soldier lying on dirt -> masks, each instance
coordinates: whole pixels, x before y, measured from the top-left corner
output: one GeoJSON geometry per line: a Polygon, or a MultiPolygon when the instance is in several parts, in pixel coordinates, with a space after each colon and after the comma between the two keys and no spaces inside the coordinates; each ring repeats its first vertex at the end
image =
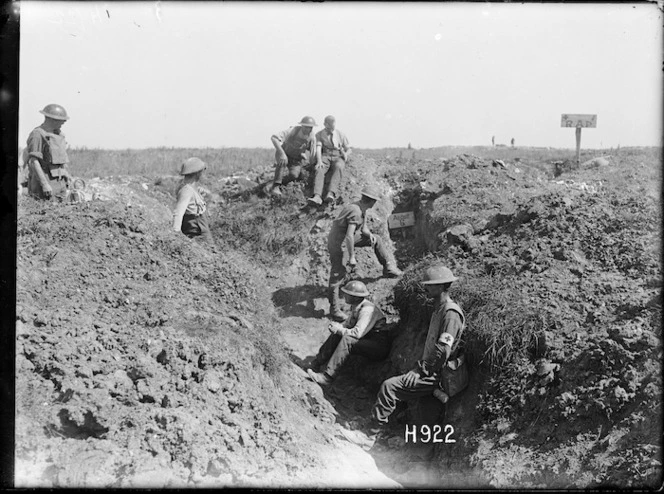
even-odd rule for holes
{"type": "MultiPolygon", "coordinates": [[[[434,312],[430,322],[422,357],[413,369],[405,374],[392,377],[383,382],[372,410],[372,422],[368,438],[353,431],[347,431],[343,433],[350,441],[365,447],[371,447],[387,424],[389,417],[400,401],[406,401],[440,392],[441,378],[448,362],[457,361],[459,357],[458,347],[464,327],[465,317],[460,307],[449,297],[448,292],[452,282],[458,279],[445,266],[433,266],[426,271],[423,283],[429,297],[435,298],[434,312]]],[[[447,397],[443,395],[443,402],[447,397]]]]}
{"type": "Polygon", "coordinates": [[[320,348],[318,353],[307,372],[310,379],[322,386],[329,385],[349,355],[361,355],[374,360],[381,360],[387,357],[390,351],[391,341],[389,328],[386,323],[386,318],[381,309],[367,298],[370,294],[365,284],[360,281],[351,281],[340,290],[344,293],[345,300],[351,307],[351,315],[345,323],[331,322],[328,327],[331,334],[320,348]],[[324,372],[318,372],[324,364],[324,372]]]}
{"type": "Polygon", "coordinates": [[[374,187],[365,187],[362,191],[362,195],[359,201],[344,206],[333,223],[328,238],[328,248],[331,264],[329,283],[330,317],[337,321],[344,321],[348,316],[339,309],[339,287],[351,278],[343,265],[343,252],[342,247],[345,243],[348,253],[348,264],[352,272],[357,263],[355,256],[355,247],[372,247],[377,259],[383,267],[383,277],[398,277],[403,273],[397,268],[396,263],[385,248],[380,238],[372,234],[366,223],[366,211],[372,207],[380,197],[378,189],[374,187]]]}
{"type": "Polygon", "coordinates": [[[299,179],[303,168],[307,166],[314,155],[315,151],[315,137],[313,134],[313,128],[316,124],[314,118],[305,115],[297,125],[271,136],[271,140],[276,150],[275,155],[276,166],[274,180],[271,189],[271,194],[277,196],[282,196],[281,187],[281,183],[299,179]]]}
{"type": "Polygon", "coordinates": [[[199,237],[208,242],[213,242],[209,226],[209,216],[206,203],[201,193],[201,189],[198,185],[200,178],[207,167],[206,163],[195,156],[184,161],[180,167],[180,174],[183,178],[176,191],[177,201],[173,216],[173,230],[177,232],[181,231],[190,238],[199,237]]]}
{"type": "Polygon", "coordinates": [[[71,178],[68,168],[69,159],[67,153],[67,146],[64,136],[60,130],[62,126],[69,118],[66,111],[62,106],[55,104],[48,104],[40,111],[45,117],[44,122],[33,130],[28,137],[26,147],[28,175],[27,185],[29,194],[36,198],[50,200],[53,196],[60,201],[64,200],[67,194],[68,185],[71,178]]]}

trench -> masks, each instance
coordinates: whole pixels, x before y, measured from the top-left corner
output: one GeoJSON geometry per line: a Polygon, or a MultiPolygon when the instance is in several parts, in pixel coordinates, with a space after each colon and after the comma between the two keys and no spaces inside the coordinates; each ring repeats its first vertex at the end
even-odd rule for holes
{"type": "MultiPolygon", "coordinates": [[[[388,321],[396,327],[396,335],[389,355],[385,360],[376,362],[361,356],[350,356],[330,386],[320,387],[307,379],[306,370],[328,335],[327,268],[326,249],[321,239],[321,231],[328,232],[333,214],[327,213],[311,220],[318,227],[307,255],[309,263],[306,270],[299,265],[292,267],[281,281],[282,285],[273,291],[273,302],[284,323],[282,333],[294,370],[315,393],[321,393],[325,402],[314,411],[318,419],[365,437],[372,409],[381,384],[386,378],[406,372],[413,363],[403,350],[414,345],[421,351],[428,324],[423,327],[420,321],[411,320],[401,321],[395,308],[390,306],[395,286],[399,280],[381,278],[381,269],[369,249],[358,249],[358,262],[362,267],[360,280],[366,283],[375,300],[388,314],[388,321]]],[[[386,435],[367,450],[349,443],[359,457],[368,455],[378,471],[404,488],[470,487],[489,483],[478,477],[482,474],[468,464],[469,450],[464,440],[478,425],[473,413],[483,384],[487,376],[478,370],[471,375],[471,381],[467,389],[444,405],[432,397],[400,403],[391,417],[386,435]]],[[[406,189],[396,193],[391,191],[391,201],[382,201],[376,212],[382,221],[381,236],[389,240],[399,267],[404,270],[437,247],[439,240],[428,219],[429,198],[421,198],[417,191],[406,189]],[[415,225],[402,229],[388,230],[386,221],[392,212],[415,211],[415,225]]]]}

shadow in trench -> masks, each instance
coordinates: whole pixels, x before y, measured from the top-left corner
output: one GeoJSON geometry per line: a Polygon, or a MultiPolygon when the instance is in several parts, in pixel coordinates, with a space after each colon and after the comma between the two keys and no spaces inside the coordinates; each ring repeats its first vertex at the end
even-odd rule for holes
{"type": "MultiPolygon", "coordinates": [[[[363,448],[374,460],[376,466],[383,474],[407,488],[430,488],[443,486],[442,476],[437,465],[433,462],[436,450],[433,440],[423,441],[423,426],[429,427],[429,431],[433,431],[433,424],[440,424],[443,432],[447,413],[446,406],[431,396],[408,402],[401,402],[390,418],[389,424],[379,440],[369,448],[363,448]],[[418,441],[412,441],[417,427],[418,441]],[[411,433],[407,442],[406,435],[407,426],[411,433]]],[[[324,396],[333,406],[337,414],[337,422],[344,428],[366,436],[370,425],[371,410],[374,405],[379,389],[378,380],[366,381],[357,377],[357,367],[363,365],[364,372],[383,374],[383,369],[380,362],[371,362],[356,356],[350,367],[342,370],[331,385],[322,388],[324,396]]]]}
{"type": "Polygon", "coordinates": [[[328,292],[328,288],[314,285],[304,285],[300,286],[280,288],[272,293],[272,300],[274,304],[281,312],[285,317],[318,318],[323,318],[326,314],[326,310],[317,308],[314,300],[322,298],[327,300],[328,292]]]}

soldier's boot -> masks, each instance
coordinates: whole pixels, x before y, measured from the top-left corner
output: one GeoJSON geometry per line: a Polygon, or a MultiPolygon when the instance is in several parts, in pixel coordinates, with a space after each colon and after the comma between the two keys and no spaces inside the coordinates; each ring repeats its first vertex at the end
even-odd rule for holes
{"type": "Polygon", "coordinates": [[[402,275],[404,273],[395,265],[397,264],[393,262],[389,262],[384,265],[383,273],[383,277],[392,278],[396,278],[402,275]]]}
{"type": "Polygon", "coordinates": [[[329,301],[330,303],[330,317],[334,320],[338,322],[344,322],[348,317],[339,307],[339,286],[330,287],[329,301]]]}
{"type": "Polygon", "coordinates": [[[271,195],[279,197],[282,196],[281,188],[281,184],[273,184],[270,191],[271,195]]]}
{"type": "Polygon", "coordinates": [[[313,370],[309,369],[307,372],[309,379],[315,382],[321,386],[329,386],[332,382],[332,378],[325,373],[314,372],[313,370]]]}

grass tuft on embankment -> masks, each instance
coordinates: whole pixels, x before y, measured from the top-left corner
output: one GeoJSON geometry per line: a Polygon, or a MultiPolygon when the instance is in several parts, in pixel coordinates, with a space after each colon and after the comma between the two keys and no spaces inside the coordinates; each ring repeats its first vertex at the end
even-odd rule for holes
{"type": "MultiPolygon", "coordinates": [[[[488,275],[476,276],[470,274],[453,283],[450,294],[451,298],[461,306],[466,316],[466,327],[464,335],[464,348],[471,364],[491,368],[503,368],[518,359],[537,351],[537,344],[548,324],[546,313],[527,299],[514,281],[508,278],[488,275]]],[[[432,256],[427,257],[405,273],[395,288],[394,300],[404,326],[427,328],[433,311],[433,300],[427,297],[424,287],[420,282],[427,267],[434,263],[444,263],[442,259],[432,256]]]]}

